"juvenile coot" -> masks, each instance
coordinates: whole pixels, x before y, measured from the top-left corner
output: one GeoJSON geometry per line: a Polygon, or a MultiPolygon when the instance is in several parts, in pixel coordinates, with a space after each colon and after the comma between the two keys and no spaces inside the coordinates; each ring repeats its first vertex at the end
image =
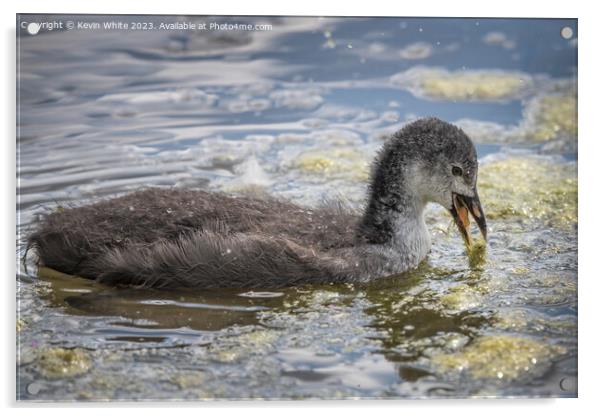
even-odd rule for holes
{"type": "Polygon", "coordinates": [[[27,248],[36,251],[39,264],[66,273],[96,280],[105,284],[165,288],[268,288],[316,283],[363,282],[402,272],[415,267],[427,256],[431,242],[424,218],[425,205],[430,202],[438,203],[450,211],[466,243],[470,244],[469,211],[486,239],[485,216],[477,194],[477,156],[472,142],[461,129],[435,118],[427,118],[411,123],[394,134],[384,145],[373,164],[367,204],[362,213],[356,213],[336,203],[310,209],[276,198],[260,198],[194,190],[152,188],[85,206],[62,209],[44,216],[27,239],[27,248]]]}

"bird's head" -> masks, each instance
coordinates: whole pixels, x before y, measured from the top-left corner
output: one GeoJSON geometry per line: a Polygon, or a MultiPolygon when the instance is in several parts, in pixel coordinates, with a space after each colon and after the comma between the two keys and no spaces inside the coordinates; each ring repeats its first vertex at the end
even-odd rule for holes
{"type": "Polygon", "coordinates": [[[392,199],[397,205],[408,204],[407,197],[409,193],[423,204],[434,202],[440,204],[450,212],[466,244],[470,246],[471,242],[470,231],[470,215],[475,220],[484,238],[488,238],[485,215],[478,196],[477,187],[478,161],[475,148],[471,140],[460,128],[435,118],[426,118],[409,124],[395,134],[383,149],[378,160],[372,188],[373,196],[383,200],[392,199]]]}

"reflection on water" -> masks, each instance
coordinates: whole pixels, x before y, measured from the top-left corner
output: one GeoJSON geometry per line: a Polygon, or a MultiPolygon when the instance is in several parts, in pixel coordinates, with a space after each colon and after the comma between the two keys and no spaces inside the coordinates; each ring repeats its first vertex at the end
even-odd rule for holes
{"type": "MultiPolygon", "coordinates": [[[[281,297],[255,296],[224,291],[211,291],[196,293],[142,289],[116,289],[96,284],[86,279],[76,278],[44,268],[39,271],[38,276],[50,284],[44,296],[52,305],[66,308],[69,314],[97,316],[101,315],[128,318],[128,323],[120,322],[119,325],[142,329],[151,329],[188,328],[199,331],[215,331],[235,325],[253,325],[258,323],[257,312],[267,310],[282,305],[281,297]]],[[[117,328],[117,332],[124,332],[123,328],[117,328]]]]}
{"type": "Polygon", "coordinates": [[[577,237],[576,22],[571,20],[300,18],[230,18],[215,20],[271,23],[272,31],[169,32],[63,31],[19,34],[18,239],[23,237],[41,213],[149,186],[204,188],[226,191],[276,194],[306,205],[337,197],[356,207],[363,203],[369,164],[385,137],[416,117],[434,115],[462,126],[476,142],[480,160],[480,191],[490,228],[488,246],[468,258],[446,212],[433,206],[426,214],[434,245],[427,260],[415,271],[364,285],[301,287],[270,291],[172,291],[116,289],[47,269],[36,270],[31,258],[18,275],[18,396],[23,399],[91,400],[96,399],[190,399],[260,397],[298,398],[468,396],[576,396],[577,237]],[[573,36],[565,40],[560,34],[563,27],[571,27],[573,36]]]}

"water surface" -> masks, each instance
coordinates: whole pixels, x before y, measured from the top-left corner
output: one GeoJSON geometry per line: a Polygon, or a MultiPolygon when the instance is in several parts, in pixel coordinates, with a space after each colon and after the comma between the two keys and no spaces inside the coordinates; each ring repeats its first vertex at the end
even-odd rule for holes
{"type": "MultiPolygon", "coordinates": [[[[18,322],[17,395],[22,400],[59,400],[254,398],[357,398],[407,397],[576,396],[577,366],[577,188],[576,73],[577,29],[575,20],[438,19],[387,18],[127,17],[126,21],[209,21],[271,24],[272,31],[42,31],[34,36],[19,31],[17,238],[21,241],[41,214],[150,186],[193,188],[278,195],[309,206],[338,197],[359,208],[364,201],[369,163],[387,136],[417,117],[436,116],[462,126],[476,143],[480,161],[479,188],[490,227],[486,256],[469,259],[446,211],[431,206],[426,214],[434,245],[428,259],[415,271],[364,285],[336,285],[260,291],[171,291],[116,289],[36,267],[32,257],[17,275],[18,322]],[[573,29],[569,39],[560,34],[567,27],[573,29]]],[[[20,16],[23,21],[74,20],[105,21],[107,16],[20,16]]]]}

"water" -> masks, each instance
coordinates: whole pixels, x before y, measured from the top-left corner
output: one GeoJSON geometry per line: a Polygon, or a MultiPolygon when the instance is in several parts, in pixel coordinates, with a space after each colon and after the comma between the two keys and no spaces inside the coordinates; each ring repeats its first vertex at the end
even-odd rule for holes
{"type": "Polygon", "coordinates": [[[17,238],[21,240],[40,215],[62,205],[81,204],[148,186],[203,188],[231,192],[267,192],[310,206],[324,199],[341,198],[356,206],[363,204],[369,163],[386,136],[417,117],[434,115],[462,126],[476,143],[481,165],[478,185],[491,230],[485,258],[475,253],[468,259],[448,214],[434,205],[426,214],[434,245],[428,258],[417,270],[367,285],[305,287],[249,292],[232,290],[197,292],[114,289],[45,269],[37,270],[31,257],[17,275],[18,320],[17,395],[24,400],[266,398],[576,396],[577,244],[576,20],[548,20],[359,18],[262,18],[50,16],[23,15],[23,21],[65,20],[147,22],[175,21],[260,23],[273,25],[270,31],[172,31],[62,30],[18,35],[19,77],[17,238]],[[570,40],[560,36],[564,27],[573,28],[570,40]]]}

